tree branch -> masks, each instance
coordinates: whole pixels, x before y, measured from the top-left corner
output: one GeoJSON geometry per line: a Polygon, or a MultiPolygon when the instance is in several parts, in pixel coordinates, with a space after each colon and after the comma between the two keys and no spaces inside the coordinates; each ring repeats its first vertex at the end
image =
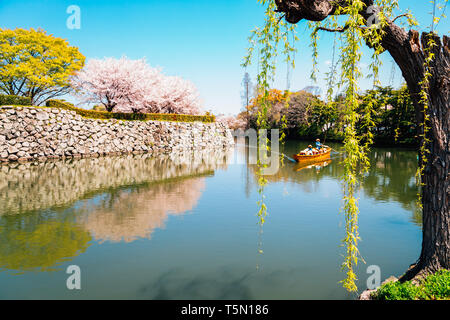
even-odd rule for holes
{"type": "Polygon", "coordinates": [[[345,26],[340,28],[334,29],[323,27],[316,27],[316,30],[314,31],[320,30],[330,32],[338,32],[342,33],[343,32],[349,28],[349,25],[345,25],[345,26]]]}
{"type": "Polygon", "coordinates": [[[407,13],[400,15],[396,17],[391,21],[394,22],[399,18],[406,16],[411,16],[407,13]]]}

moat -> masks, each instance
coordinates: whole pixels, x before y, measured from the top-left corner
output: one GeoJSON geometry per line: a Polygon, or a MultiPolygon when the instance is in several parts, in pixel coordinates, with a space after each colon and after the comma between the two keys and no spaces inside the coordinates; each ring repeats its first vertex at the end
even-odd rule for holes
{"type": "MultiPolygon", "coordinates": [[[[38,163],[2,164],[0,168],[0,299],[73,299],[354,299],[355,295],[347,293],[338,282],[346,276],[340,269],[344,251],[340,246],[344,233],[344,215],[340,212],[342,195],[340,180],[343,170],[338,154],[326,162],[302,168],[287,161],[276,175],[269,176],[265,190],[268,215],[264,226],[258,225],[258,200],[256,166],[247,164],[249,149],[239,144],[236,148],[172,156],[151,157],[144,155],[109,157],[38,163]],[[66,268],[71,265],[80,266],[82,289],[70,291],[66,287],[66,268]],[[234,151],[240,161],[231,161],[234,151]]],[[[357,270],[359,291],[366,289],[367,267],[374,264],[380,267],[382,279],[403,273],[419,255],[421,239],[421,216],[415,212],[417,188],[414,177],[417,166],[416,152],[402,149],[373,148],[371,154],[372,168],[365,178],[360,194],[360,252],[366,263],[359,263],[357,270]]],[[[307,146],[305,142],[289,141],[283,151],[289,155],[307,146]]]]}

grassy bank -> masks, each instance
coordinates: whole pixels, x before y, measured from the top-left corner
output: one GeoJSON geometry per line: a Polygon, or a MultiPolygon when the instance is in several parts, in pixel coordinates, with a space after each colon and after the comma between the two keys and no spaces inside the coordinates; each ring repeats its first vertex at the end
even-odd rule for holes
{"type": "Polygon", "coordinates": [[[382,285],[376,292],[372,293],[372,299],[379,300],[450,300],[450,270],[441,270],[436,273],[427,277],[416,284],[411,281],[400,283],[399,281],[391,282],[382,285]]]}

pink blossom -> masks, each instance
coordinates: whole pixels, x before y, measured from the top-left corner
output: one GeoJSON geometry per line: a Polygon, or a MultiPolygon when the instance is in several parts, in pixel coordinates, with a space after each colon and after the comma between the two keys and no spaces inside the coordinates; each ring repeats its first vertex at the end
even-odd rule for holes
{"type": "Polygon", "coordinates": [[[160,70],[149,66],[144,59],[134,60],[123,57],[119,59],[110,58],[100,59],[91,59],[84,68],[71,79],[71,83],[83,103],[99,103],[104,105],[108,111],[121,112],[171,113],[186,114],[200,114],[199,93],[191,82],[178,77],[171,77],[163,75],[160,70]]]}
{"type": "Polygon", "coordinates": [[[152,88],[152,89],[145,98],[146,107],[148,112],[174,113],[181,114],[199,114],[200,112],[199,94],[192,82],[183,79],[179,77],[163,76],[159,85],[152,88]]]}
{"type": "Polygon", "coordinates": [[[247,121],[242,117],[240,115],[236,116],[226,116],[222,115],[217,117],[215,121],[226,124],[230,129],[235,130],[246,130],[247,126],[247,121]]]}

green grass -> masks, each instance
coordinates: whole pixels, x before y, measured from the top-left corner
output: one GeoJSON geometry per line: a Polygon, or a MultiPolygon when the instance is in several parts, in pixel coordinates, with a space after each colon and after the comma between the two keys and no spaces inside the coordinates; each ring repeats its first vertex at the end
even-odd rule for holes
{"type": "Polygon", "coordinates": [[[409,281],[402,283],[398,282],[390,282],[383,285],[373,294],[373,298],[380,300],[450,300],[450,270],[441,270],[427,277],[417,285],[416,285],[409,281]]]}

